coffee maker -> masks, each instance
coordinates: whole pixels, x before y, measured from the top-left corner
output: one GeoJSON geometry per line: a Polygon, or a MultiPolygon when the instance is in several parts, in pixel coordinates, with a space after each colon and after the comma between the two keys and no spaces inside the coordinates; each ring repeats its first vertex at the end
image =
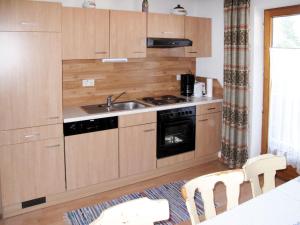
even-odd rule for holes
{"type": "Polygon", "coordinates": [[[192,96],[194,92],[195,76],[192,74],[181,74],[181,95],[184,96],[188,97],[192,96]]]}

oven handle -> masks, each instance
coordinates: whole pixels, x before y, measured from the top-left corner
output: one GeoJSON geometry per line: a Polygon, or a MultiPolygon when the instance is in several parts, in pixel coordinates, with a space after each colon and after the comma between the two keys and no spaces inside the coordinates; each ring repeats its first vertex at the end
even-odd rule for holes
{"type": "Polygon", "coordinates": [[[169,124],[171,123],[173,125],[177,125],[188,122],[191,123],[195,122],[194,121],[191,117],[190,119],[179,120],[178,122],[178,120],[174,120],[162,121],[159,123],[159,125],[164,126],[165,124],[169,124]]]}

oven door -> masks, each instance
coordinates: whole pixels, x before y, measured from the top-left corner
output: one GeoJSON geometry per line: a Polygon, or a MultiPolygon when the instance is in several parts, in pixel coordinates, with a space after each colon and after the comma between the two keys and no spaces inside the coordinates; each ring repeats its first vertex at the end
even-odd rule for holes
{"type": "Polygon", "coordinates": [[[161,158],[171,156],[182,153],[195,150],[195,116],[190,116],[192,117],[180,118],[172,120],[162,121],[158,124],[157,134],[157,158],[161,158]]]}

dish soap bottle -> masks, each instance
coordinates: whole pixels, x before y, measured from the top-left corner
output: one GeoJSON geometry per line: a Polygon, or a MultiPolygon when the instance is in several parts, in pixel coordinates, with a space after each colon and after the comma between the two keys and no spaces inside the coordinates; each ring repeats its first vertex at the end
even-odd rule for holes
{"type": "Polygon", "coordinates": [[[148,12],[149,7],[148,0],[143,0],[142,7],[142,12],[144,12],[148,13],[148,12]]]}

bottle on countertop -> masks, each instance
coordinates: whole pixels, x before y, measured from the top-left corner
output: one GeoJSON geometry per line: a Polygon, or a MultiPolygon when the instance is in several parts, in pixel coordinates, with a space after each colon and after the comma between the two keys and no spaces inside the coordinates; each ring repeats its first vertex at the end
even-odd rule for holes
{"type": "Polygon", "coordinates": [[[149,5],[148,0],[143,0],[142,7],[142,12],[144,12],[148,13],[149,7],[149,5]]]}

